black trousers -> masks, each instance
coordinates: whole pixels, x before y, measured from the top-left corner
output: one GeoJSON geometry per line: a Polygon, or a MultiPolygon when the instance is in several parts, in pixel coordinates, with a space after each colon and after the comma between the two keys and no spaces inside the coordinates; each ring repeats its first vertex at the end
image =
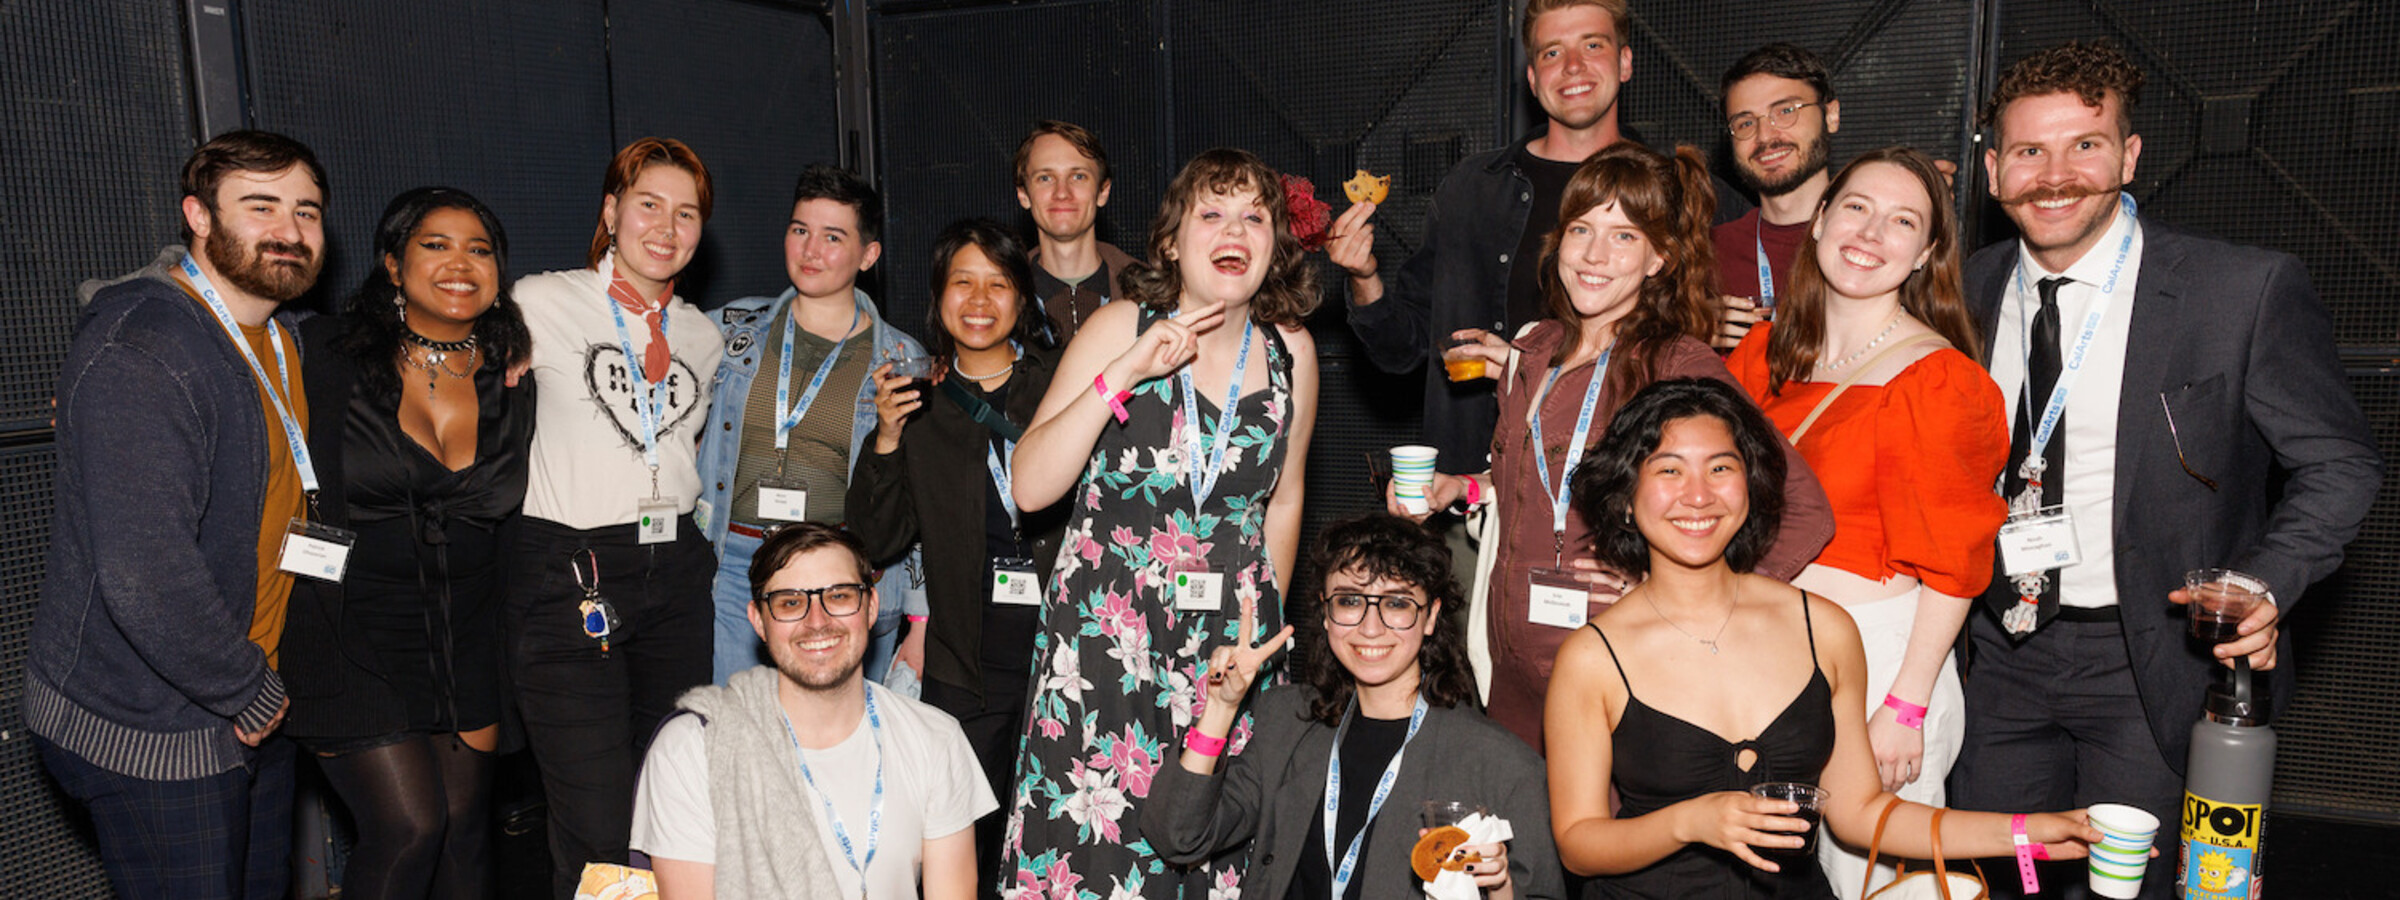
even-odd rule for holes
{"type": "Polygon", "coordinates": [[[626,863],[636,775],[656,726],[685,690],[710,682],[713,616],[710,588],[716,565],[714,552],[688,515],[678,522],[676,542],[639,545],[632,525],[582,531],[527,517],[509,594],[510,662],[530,746],[540,769],[546,798],[555,896],[569,899],[585,862],[626,863]],[[598,591],[622,619],[605,649],[584,631],[580,605],[584,598],[569,559],[587,548],[599,563],[598,591]]]}
{"type": "Polygon", "coordinates": [[[1024,736],[1024,715],[1030,699],[1029,666],[1005,667],[986,663],[981,667],[984,684],[982,694],[928,679],[923,685],[923,700],[957,719],[1001,807],[979,819],[975,825],[978,879],[976,897],[997,897],[1001,883],[1000,858],[1017,755],[1024,736]]]}
{"type": "MultiPolygon", "coordinates": [[[[2052,621],[2020,644],[2012,643],[1992,616],[1980,609],[1968,618],[1974,661],[1964,681],[1966,728],[1962,752],[1950,775],[1948,794],[1952,808],[2010,813],[2061,811],[2107,802],[2134,805],[2161,818],[2156,847],[2160,854],[2146,869],[2140,897],[2161,900],[2174,896],[2177,831],[2184,780],[2163,754],[2145,719],[2120,623],[2052,621]]],[[[2090,898],[2084,861],[2040,863],[2043,897],[2090,898]]],[[[1993,896],[2021,896],[2014,859],[1983,861],[1993,896]]]]}

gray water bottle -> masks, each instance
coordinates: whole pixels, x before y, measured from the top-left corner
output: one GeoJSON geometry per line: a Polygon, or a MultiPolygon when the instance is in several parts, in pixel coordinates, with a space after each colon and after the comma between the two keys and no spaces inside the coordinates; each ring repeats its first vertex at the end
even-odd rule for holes
{"type": "Polygon", "coordinates": [[[2187,900],[2258,900],[2262,895],[2263,815],[2271,790],[2277,739],[2274,730],[2264,722],[2263,699],[2254,696],[2250,666],[2243,657],[2231,674],[2231,685],[2210,685],[2203,718],[2192,727],[2186,791],[2180,816],[2182,837],[2178,868],[2179,896],[2187,900]]]}

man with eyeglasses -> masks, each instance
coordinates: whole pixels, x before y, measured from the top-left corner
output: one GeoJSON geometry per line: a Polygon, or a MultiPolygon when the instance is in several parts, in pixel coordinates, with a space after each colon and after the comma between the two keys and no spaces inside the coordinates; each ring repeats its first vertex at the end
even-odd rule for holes
{"type": "Polygon", "coordinates": [[[770,532],[751,560],[749,620],[774,662],[736,673],[722,687],[700,687],[686,694],[653,741],[637,787],[631,847],[650,857],[663,896],[927,898],[961,900],[975,896],[978,874],[972,825],[998,805],[956,720],[934,708],[868,682],[861,672],[879,602],[872,569],[857,538],[832,526],[799,521],[770,532]]]}
{"type": "Polygon", "coordinates": [[[1719,279],[1727,310],[1714,344],[1722,350],[1735,346],[1753,323],[1766,318],[1780,289],[1789,288],[1785,276],[1827,189],[1830,135],[1839,130],[1841,105],[1834,92],[1826,65],[1814,54],[1790,43],[1776,42],[1755,49],[1736,62],[1721,79],[1724,112],[1739,181],[1759,195],[1759,207],[1737,219],[1717,225],[1713,231],[1719,279]]]}

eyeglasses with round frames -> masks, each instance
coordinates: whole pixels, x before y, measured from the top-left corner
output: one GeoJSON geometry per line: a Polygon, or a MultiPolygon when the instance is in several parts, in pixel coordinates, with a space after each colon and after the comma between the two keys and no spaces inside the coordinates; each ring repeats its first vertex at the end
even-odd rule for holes
{"type": "MultiPolygon", "coordinates": [[[[1822,105],[1816,102],[1792,102],[1770,108],[1764,120],[1767,124],[1780,129],[1787,129],[1796,123],[1799,111],[1808,107],[1822,105]]],[[[1753,114],[1744,113],[1728,119],[1727,130],[1733,139],[1747,141],[1756,135],[1761,118],[1753,114]]]]}
{"type": "Polygon", "coordinates": [[[812,601],[822,606],[827,615],[838,618],[858,614],[872,588],[863,583],[846,583],[811,589],[787,589],[768,592],[761,600],[771,618],[780,622],[797,622],[806,618],[812,601]]]}
{"type": "Polygon", "coordinates": [[[1345,592],[1328,595],[1326,605],[1328,618],[1335,624],[1347,627],[1354,627],[1363,624],[1369,607],[1375,608],[1377,615],[1387,629],[1404,630],[1415,626],[1428,602],[1406,595],[1385,595],[1345,592]]]}

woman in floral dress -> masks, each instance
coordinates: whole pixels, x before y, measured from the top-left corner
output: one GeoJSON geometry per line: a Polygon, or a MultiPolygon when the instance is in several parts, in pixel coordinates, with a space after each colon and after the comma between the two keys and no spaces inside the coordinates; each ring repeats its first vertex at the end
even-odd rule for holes
{"type": "MultiPolygon", "coordinates": [[[[1237,639],[1245,610],[1255,619],[1256,640],[1283,628],[1281,600],[1297,550],[1304,469],[1317,392],[1314,343],[1300,324],[1317,297],[1277,174],[1248,152],[1218,148],[1198,155],[1171,183],[1150,233],[1147,264],[1129,268],[1120,287],[1127,300],[1097,310],[1069,345],[1045,400],[1013,457],[1012,489],[1019,508],[1040,508],[1067,497],[1074,505],[1036,639],[1034,683],[1005,844],[1003,896],[1060,900],[1225,896],[1238,886],[1240,858],[1231,856],[1189,868],[1169,865],[1152,852],[1136,824],[1158,767],[1176,756],[1182,733],[1195,720],[1210,652],[1237,639]]],[[[1238,753],[1249,727],[1243,722],[1227,752],[1238,753]]]]}

